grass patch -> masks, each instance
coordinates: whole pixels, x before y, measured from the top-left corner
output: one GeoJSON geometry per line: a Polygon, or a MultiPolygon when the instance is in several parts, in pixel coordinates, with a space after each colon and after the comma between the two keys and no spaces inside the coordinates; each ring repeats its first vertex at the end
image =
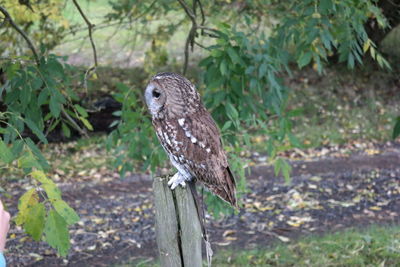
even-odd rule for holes
{"type": "MultiPolygon", "coordinates": [[[[362,229],[349,229],[320,236],[315,235],[304,237],[286,244],[273,245],[269,247],[261,247],[251,250],[218,250],[213,258],[213,266],[231,266],[235,267],[256,266],[308,266],[397,266],[400,261],[400,226],[379,226],[375,225],[362,229]]],[[[115,267],[146,266],[153,267],[160,266],[159,261],[151,258],[111,265],[115,267]]],[[[207,266],[205,260],[202,266],[207,266]]]]}
{"type": "Polygon", "coordinates": [[[400,262],[400,226],[372,226],[363,230],[351,229],[331,234],[327,234],[323,236],[311,236],[303,238],[286,245],[284,244],[268,248],[261,248],[253,250],[244,251],[222,250],[217,253],[213,261],[214,266],[323,266],[394,266],[400,262]]]}

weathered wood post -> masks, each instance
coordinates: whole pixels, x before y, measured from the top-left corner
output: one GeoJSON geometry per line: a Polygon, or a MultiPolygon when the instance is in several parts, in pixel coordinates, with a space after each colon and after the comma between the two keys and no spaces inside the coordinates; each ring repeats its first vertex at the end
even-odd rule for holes
{"type": "Polygon", "coordinates": [[[155,200],[156,222],[156,236],[161,265],[164,267],[202,267],[202,233],[201,226],[196,208],[195,201],[189,186],[183,188],[179,186],[173,191],[167,186],[168,177],[156,177],[153,182],[153,188],[155,200]]]}

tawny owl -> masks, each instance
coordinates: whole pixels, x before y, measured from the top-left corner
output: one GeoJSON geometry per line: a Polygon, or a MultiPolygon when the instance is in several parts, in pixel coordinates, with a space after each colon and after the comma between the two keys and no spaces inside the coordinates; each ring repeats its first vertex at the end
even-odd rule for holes
{"type": "Polygon", "coordinates": [[[179,185],[185,186],[185,182],[196,181],[200,181],[215,194],[232,205],[236,207],[237,203],[235,194],[236,188],[235,181],[228,164],[226,155],[223,149],[218,128],[215,123],[210,114],[203,105],[200,96],[195,87],[189,80],[178,74],[165,72],[155,75],[150,81],[145,91],[145,96],[146,102],[152,116],[152,120],[157,136],[168,155],[171,162],[178,171],[171,179],[168,183],[172,190],[179,185]]]}

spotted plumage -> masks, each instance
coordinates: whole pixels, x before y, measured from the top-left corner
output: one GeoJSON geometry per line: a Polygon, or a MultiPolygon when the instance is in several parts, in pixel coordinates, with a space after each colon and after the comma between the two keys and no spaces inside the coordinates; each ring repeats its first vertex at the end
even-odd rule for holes
{"type": "Polygon", "coordinates": [[[200,181],[215,194],[232,205],[237,206],[235,193],[236,189],[234,178],[229,168],[226,155],[223,149],[218,128],[209,113],[202,104],[200,96],[193,84],[183,76],[173,73],[159,73],[150,80],[145,92],[146,103],[152,116],[152,121],[156,131],[157,136],[168,155],[171,162],[178,171],[171,179],[169,183],[172,189],[179,185],[185,186],[185,182],[196,181],[200,181]]]}

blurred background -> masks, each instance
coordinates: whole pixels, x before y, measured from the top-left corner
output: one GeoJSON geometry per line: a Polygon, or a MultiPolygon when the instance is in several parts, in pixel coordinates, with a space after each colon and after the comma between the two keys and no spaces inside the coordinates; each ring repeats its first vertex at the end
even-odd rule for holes
{"type": "Polygon", "coordinates": [[[215,254],[214,266],[394,266],[400,262],[399,212],[400,208],[400,78],[400,2],[389,0],[342,1],[322,0],[292,1],[258,0],[222,1],[176,0],[137,1],[133,0],[0,0],[0,197],[14,218],[5,255],[10,266],[159,266],[154,227],[154,211],[151,185],[153,176],[170,174],[174,172],[154,133],[143,97],[144,89],[149,79],[158,72],[169,71],[182,73],[196,85],[206,106],[219,126],[237,182],[241,209],[237,213],[206,191],[204,197],[207,208],[207,227],[215,254]]]}

